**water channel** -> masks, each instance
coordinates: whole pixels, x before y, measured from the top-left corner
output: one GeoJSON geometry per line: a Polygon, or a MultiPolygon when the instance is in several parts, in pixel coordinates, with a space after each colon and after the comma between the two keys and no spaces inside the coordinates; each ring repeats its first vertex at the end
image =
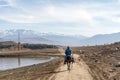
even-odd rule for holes
{"type": "Polygon", "coordinates": [[[40,63],[44,63],[49,61],[55,58],[52,58],[54,57],[44,59],[42,58],[23,58],[17,57],[13,57],[7,58],[9,57],[5,58],[6,57],[2,58],[4,57],[0,58],[0,70],[4,70],[16,68],[26,66],[40,63]]]}

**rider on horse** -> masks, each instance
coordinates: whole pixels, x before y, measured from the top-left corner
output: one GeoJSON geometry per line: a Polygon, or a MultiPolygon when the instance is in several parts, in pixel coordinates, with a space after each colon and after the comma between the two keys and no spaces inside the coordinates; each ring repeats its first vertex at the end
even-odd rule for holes
{"type": "Polygon", "coordinates": [[[67,48],[65,51],[65,55],[66,55],[64,60],[64,64],[66,64],[68,58],[70,58],[71,62],[74,62],[74,58],[72,56],[72,51],[68,45],[67,48]]]}

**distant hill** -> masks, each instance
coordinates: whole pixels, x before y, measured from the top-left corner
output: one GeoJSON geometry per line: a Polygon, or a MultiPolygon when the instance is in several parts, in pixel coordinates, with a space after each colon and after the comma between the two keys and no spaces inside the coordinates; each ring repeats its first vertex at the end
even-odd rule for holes
{"type": "Polygon", "coordinates": [[[16,43],[12,41],[2,41],[4,42],[0,42],[0,45],[16,45],[16,43]]]}
{"type": "Polygon", "coordinates": [[[92,37],[82,40],[80,40],[80,45],[99,45],[108,44],[116,42],[119,42],[120,40],[120,31],[119,33],[107,34],[100,35],[96,35],[92,37]]]}
{"type": "Polygon", "coordinates": [[[0,41],[3,41],[2,37],[1,39],[0,37],[0,41]]]}
{"type": "Polygon", "coordinates": [[[47,35],[43,35],[42,37],[47,39],[50,40],[60,43],[62,45],[74,45],[72,46],[77,45],[80,43],[80,40],[87,38],[83,36],[71,36],[67,35],[69,36],[65,35],[59,35],[55,34],[57,35],[53,34],[49,34],[47,35]]]}
{"type": "Polygon", "coordinates": [[[13,47],[17,45],[15,42],[11,41],[2,41],[4,42],[0,42],[0,49],[11,49],[9,48],[13,47]]]}

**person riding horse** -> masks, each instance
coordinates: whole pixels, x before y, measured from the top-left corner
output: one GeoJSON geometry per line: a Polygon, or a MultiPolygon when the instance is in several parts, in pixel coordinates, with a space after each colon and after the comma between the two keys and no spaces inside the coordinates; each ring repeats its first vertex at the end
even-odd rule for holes
{"type": "Polygon", "coordinates": [[[70,62],[74,62],[74,58],[72,56],[72,51],[68,45],[67,48],[65,51],[65,55],[66,55],[64,60],[64,64],[66,64],[67,60],[72,61],[70,62]]]}

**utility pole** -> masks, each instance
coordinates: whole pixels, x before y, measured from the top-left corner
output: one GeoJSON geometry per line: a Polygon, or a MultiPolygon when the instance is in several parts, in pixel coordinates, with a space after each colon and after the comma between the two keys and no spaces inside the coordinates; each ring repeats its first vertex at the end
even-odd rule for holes
{"type": "Polygon", "coordinates": [[[20,32],[18,32],[18,52],[21,48],[20,37],[20,32]]]}
{"type": "MultiPolygon", "coordinates": [[[[20,32],[18,30],[18,51],[22,50],[21,49],[20,36],[20,32]]],[[[18,57],[18,66],[20,66],[21,62],[19,54],[18,57]]]]}

